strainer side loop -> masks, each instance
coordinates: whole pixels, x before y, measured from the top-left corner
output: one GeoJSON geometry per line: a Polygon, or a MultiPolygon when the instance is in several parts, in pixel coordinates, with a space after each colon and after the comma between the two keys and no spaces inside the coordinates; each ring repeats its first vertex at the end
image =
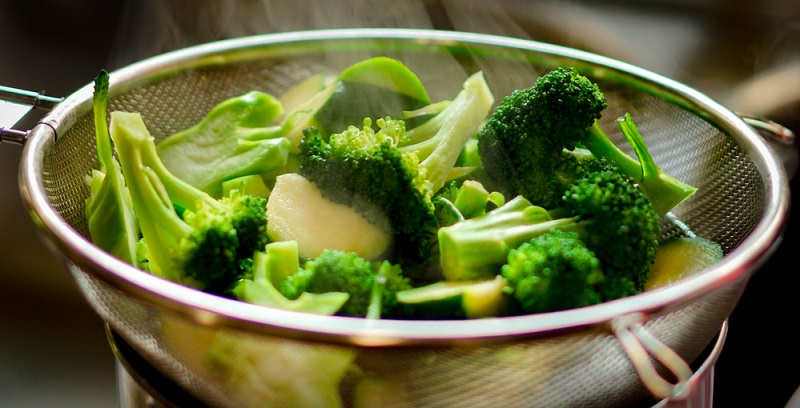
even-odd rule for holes
{"type": "Polygon", "coordinates": [[[642,382],[655,397],[663,399],[679,396],[685,385],[691,378],[693,374],[690,367],[681,356],[651,334],[642,324],[646,319],[641,313],[625,316],[614,319],[611,324],[614,335],[625,350],[639,375],[642,382]],[[660,362],[677,378],[674,383],[667,380],[658,373],[648,355],[651,355],[660,362]]]}

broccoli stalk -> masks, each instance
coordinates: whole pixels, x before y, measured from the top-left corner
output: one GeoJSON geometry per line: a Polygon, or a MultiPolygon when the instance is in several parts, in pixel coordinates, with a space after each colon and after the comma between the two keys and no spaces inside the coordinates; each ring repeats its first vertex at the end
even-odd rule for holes
{"type": "Polygon", "coordinates": [[[614,153],[613,163],[625,174],[633,178],[650,200],[655,211],[660,215],[665,214],[697,191],[696,187],[687,184],[663,172],[651,156],[643,138],[631,117],[630,112],[615,120],[631,146],[639,160],[638,162],[620,151],[617,146],[610,143],[604,145],[603,141],[609,140],[596,123],[592,127],[588,138],[582,143],[597,156],[612,157],[611,148],[620,153],[614,153]],[[609,153],[600,153],[606,149],[609,153]]]}
{"type": "Polygon", "coordinates": [[[144,243],[147,248],[149,270],[154,274],[217,294],[225,294],[231,285],[245,270],[243,261],[251,257],[254,251],[266,246],[266,202],[264,198],[241,194],[236,190],[219,200],[177,178],[165,168],[157,153],[154,141],[139,113],[111,112],[111,136],[116,146],[123,174],[129,189],[144,243]],[[179,216],[176,206],[183,211],[183,217],[179,216]]]}
{"type": "Polygon", "coordinates": [[[595,161],[604,161],[618,167],[621,172],[641,184],[658,214],[664,214],[694,193],[696,189],[662,172],[648,152],[642,137],[632,124],[629,114],[617,122],[640,160],[630,157],[617,147],[600,128],[597,122],[608,103],[599,87],[574,69],[557,68],[539,78],[531,88],[515,91],[501,102],[478,135],[478,146],[484,170],[507,196],[521,194],[535,204],[548,208],[560,207],[563,190],[575,180],[594,170],[595,161]]]}
{"type": "Polygon", "coordinates": [[[520,195],[483,216],[465,220],[439,230],[439,239],[442,271],[446,280],[472,280],[497,275],[507,260],[509,252],[532,239],[554,230],[577,233],[579,237],[600,261],[601,269],[606,277],[599,285],[604,301],[636,293],[643,289],[658,243],[659,217],[652,209],[648,199],[629,178],[613,170],[593,173],[575,182],[564,195],[564,207],[547,211],[542,207],[533,205],[520,195]]]}
{"type": "Polygon", "coordinates": [[[251,91],[242,95],[224,101],[213,108],[202,121],[189,128],[173,134],[160,141],[157,146],[157,151],[165,167],[178,178],[216,198],[223,196],[223,182],[237,177],[262,174],[286,165],[291,145],[290,141],[284,137],[289,121],[283,124],[267,126],[284,111],[279,101],[269,94],[257,91],[251,91]]]}
{"type": "Polygon", "coordinates": [[[416,154],[420,162],[420,167],[425,173],[425,177],[430,184],[429,190],[435,192],[442,188],[467,142],[475,136],[494,102],[494,98],[482,73],[482,71],[472,75],[465,81],[461,92],[437,114],[422,124],[407,131],[405,136],[409,142],[399,144],[399,151],[416,154]]]}
{"type": "Polygon", "coordinates": [[[542,207],[533,205],[521,195],[482,216],[464,220],[439,229],[438,234],[440,253],[440,262],[445,279],[451,281],[473,280],[495,276],[502,265],[506,263],[509,251],[534,237],[550,230],[560,224],[574,224],[570,219],[553,220],[547,210],[542,207]]]}
{"type": "Polygon", "coordinates": [[[86,181],[92,192],[87,200],[85,211],[90,235],[93,243],[121,260],[133,264],[137,262],[137,249],[139,237],[139,229],[129,191],[126,186],[119,163],[113,155],[113,149],[107,123],[107,112],[109,76],[103,69],[95,79],[95,88],[92,102],[96,135],[96,145],[99,169],[93,169],[91,175],[86,177],[86,181]]]}

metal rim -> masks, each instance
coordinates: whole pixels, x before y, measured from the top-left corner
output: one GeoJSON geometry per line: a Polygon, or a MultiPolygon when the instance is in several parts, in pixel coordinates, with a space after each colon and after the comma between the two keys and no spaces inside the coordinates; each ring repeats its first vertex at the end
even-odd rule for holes
{"type": "Polygon", "coordinates": [[[143,272],[106,254],[70,227],[49,203],[41,177],[44,156],[56,136],[53,129],[68,128],[79,114],[86,113],[92,97],[92,85],[86,85],[57,106],[43,121],[53,127],[38,126],[33,130],[23,151],[20,178],[22,195],[36,224],[61,255],[91,275],[138,299],[154,306],[183,316],[204,326],[236,328],[254,332],[370,346],[422,344],[444,344],[495,339],[510,339],[608,323],[616,317],[637,313],[658,316],[733,282],[746,278],[760,266],[779,244],[789,209],[789,188],[784,169],[763,141],[738,115],[696,90],[644,69],[599,55],[550,44],[483,34],[413,29],[333,29],[260,35],[199,45],[150,58],[112,72],[112,92],[115,85],[145,80],[166,69],[187,63],[213,59],[220,53],[272,45],[352,39],[414,40],[437,43],[496,46],[530,51],[583,62],[598,68],[600,74],[648,84],[653,91],[675,103],[705,114],[705,118],[735,138],[753,159],[764,180],[767,205],[759,222],[741,244],[710,270],[675,284],[631,297],[584,308],[544,314],[465,321],[400,321],[321,316],[266,308],[203,293],[143,272]]]}

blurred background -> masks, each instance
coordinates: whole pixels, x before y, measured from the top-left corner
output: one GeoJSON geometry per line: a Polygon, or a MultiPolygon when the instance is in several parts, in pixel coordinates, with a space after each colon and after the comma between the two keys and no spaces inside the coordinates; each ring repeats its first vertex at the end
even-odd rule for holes
{"type": "MultiPolygon", "coordinates": [[[[355,1],[249,0],[243,1],[175,0],[106,1],[6,0],[0,2],[0,84],[64,97],[91,81],[100,69],[112,70],[152,55],[201,42],[253,34],[313,28],[356,27],[397,27],[432,28],[509,35],[579,48],[632,63],[692,86],[735,110],[772,119],[798,132],[800,126],[800,3],[796,0],[647,0],[587,1],[473,0],[355,1]]],[[[101,321],[86,304],[58,258],[43,243],[20,200],[17,176],[21,146],[1,145],[0,150],[0,352],[0,407],[107,407],[117,405],[114,359],[101,321]]],[[[800,384],[800,351],[796,336],[798,275],[793,251],[798,250],[798,207],[795,203],[783,244],[753,278],[731,318],[726,344],[715,368],[715,406],[785,407],[800,384]]],[[[800,202],[798,180],[792,179],[793,202],[800,202]]]]}

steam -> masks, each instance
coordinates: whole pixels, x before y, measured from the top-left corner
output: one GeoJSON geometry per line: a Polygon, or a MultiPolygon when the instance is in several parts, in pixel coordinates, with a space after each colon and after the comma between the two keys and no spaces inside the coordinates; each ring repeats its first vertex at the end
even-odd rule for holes
{"type": "Polygon", "coordinates": [[[430,0],[404,0],[400,1],[354,0],[342,1],[264,0],[228,1],[206,0],[143,0],[134,2],[129,2],[119,29],[118,39],[113,63],[119,67],[153,55],[205,42],[259,34],[314,29],[368,27],[435,28],[430,13],[442,11],[435,8],[430,0]]]}

